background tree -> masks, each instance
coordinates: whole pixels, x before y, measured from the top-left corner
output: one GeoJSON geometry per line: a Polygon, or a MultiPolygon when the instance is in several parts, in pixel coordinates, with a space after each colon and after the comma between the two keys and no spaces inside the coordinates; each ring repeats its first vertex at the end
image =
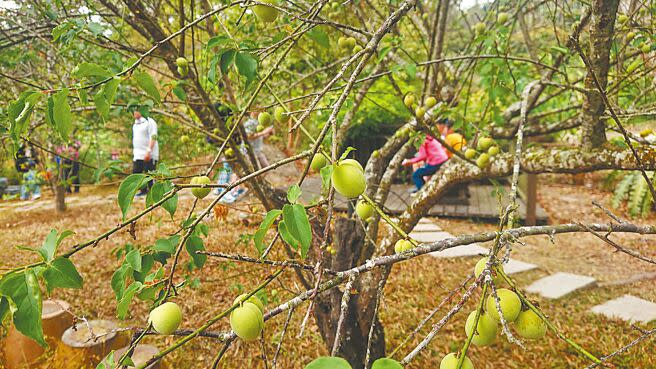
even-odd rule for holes
{"type": "MultiPolygon", "coordinates": [[[[252,9],[263,4],[255,1],[215,3],[206,0],[174,2],[101,0],[97,1],[37,1],[4,10],[2,50],[5,101],[10,101],[4,114],[5,141],[15,149],[22,141],[35,141],[45,147],[70,140],[72,126],[88,127],[87,138],[114,131],[113,137],[126,146],[127,108],[134,106],[171,124],[170,139],[183,127],[194,130],[194,143],[172,151],[169,158],[181,162],[193,157],[192,149],[213,153],[214,160],[197,174],[216,175],[218,159],[229,152],[243,183],[249,186],[269,213],[255,237],[257,262],[263,262],[270,253],[291,259],[305,259],[303,266],[292,266],[305,292],[266,313],[267,320],[309,299],[303,323],[313,314],[330,355],[344,357],[355,369],[385,355],[385,333],[377,315],[381,294],[394,263],[432,251],[483,240],[496,240],[485,269],[456,308],[460,308],[478,284],[482,287],[482,297],[497,290],[487,277],[512,236],[588,231],[581,224],[513,229],[518,173],[579,173],[607,169],[638,171],[653,199],[655,193],[648,172],[656,166],[653,144],[625,130],[626,124],[651,114],[653,81],[653,4],[595,0],[587,8],[577,3],[493,2],[464,11],[456,0],[338,3],[328,1],[268,4],[266,10],[279,14],[273,23],[252,14],[252,9]],[[450,188],[473,181],[511,176],[511,197],[500,220],[499,234],[469,235],[431,244],[418,245],[405,253],[394,255],[394,247],[450,188]],[[441,118],[449,118],[475,148],[482,138],[494,138],[502,151],[487,163],[470,159],[440,139],[455,155],[430,180],[396,221],[381,211],[402,162],[427,133],[439,138],[434,125],[441,118]],[[367,187],[362,200],[376,209],[369,223],[334,211],[335,190],[326,183],[349,150],[341,145],[348,132],[361,125],[376,125],[390,120],[399,123],[395,133],[363,164],[367,187]],[[281,137],[297,135],[299,152],[258,171],[250,146],[242,153],[239,142],[247,141],[242,121],[251,110],[279,110],[275,125],[281,137]],[[330,164],[320,171],[327,189],[322,200],[304,207],[297,203],[299,187],[308,173],[310,160],[305,161],[296,185],[286,191],[275,187],[263,174],[288,163],[309,159],[324,152],[330,164]],[[557,137],[565,132],[576,134],[575,145],[524,145],[525,137],[557,137]],[[226,119],[214,106],[218,101],[231,107],[235,114],[226,119]],[[201,142],[207,135],[219,143],[211,149],[201,142]],[[609,143],[607,131],[618,131],[621,138],[609,143]],[[442,101],[421,111],[431,96],[442,101]],[[275,238],[265,236],[276,222],[275,238]],[[414,96],[415,104],[403,103],[408,94],[414,96]]],[[[174,238],[164,238],[170,247],[130,255],[153,267],[132,277],[128,257],[113,279],[120,315],[124,317],[135,294],[157,305],[175,295],[181,280],[176,273],[183,249],[189,253],[192,268],[204,266],[203,237],[208,231],[202,220],[219,202],[220,196],[198,215],[190,212],[174,238]],[[160,280],[152,286],[144,281],[160,280]]],[[[68,261],[77,251],[94,245],[160,206],[173,215],[178,191],[205,186],[184,183],[165,166],[150,174],[128,176],[117,191],[124,222],[59,256],[68,261]],[[134,191],[150,177],[157,181],[144,210],[129,217],[134,191]]],[[[592,230],[655,233],[653,227],[620,223],[609,226],[589,226],[592,230]]],[[[202,333],[234,309],[235,305],[159,354],[165,355],[202,333]]],[[[53,264],[46,256],[42,262],[5,273],[0,283],[7,285],[16,277],[53,264]]],[[[6,292],[0,297],[1,314],[19,298],[6,292]]],[[[402,360],[405,365],[435,337],[431,336],[402,360]]],[[[573,343],[576,352],[597,363],[601,360],[573,343]]],[[[229,347],[236,335],[228,333],[218,336],[229,347]]],[[[30,325],[23,332],[38,339],[38,329],[30,325]]],[[[98,159],[99,174],[108,163],[98,159]]],[[[461,350],[467,350],[471,335],[461,350]]]]}

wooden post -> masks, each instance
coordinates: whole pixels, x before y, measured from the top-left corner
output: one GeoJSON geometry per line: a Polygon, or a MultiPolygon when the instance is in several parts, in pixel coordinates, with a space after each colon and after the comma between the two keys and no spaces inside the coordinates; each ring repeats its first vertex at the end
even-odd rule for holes
{"type": "MultiPolygon", "coordinates": [[[[131,356],[132,361],[134,362],[137,367],[142,365],[159,353],[159,349],[152,345],[142,344],[138,344],[135,348],[131,356]]],[[[114,362],[117,363],[127,350],[130,347],[128,346],[122,348],[115,351],[114,356],[114,362]]],[[[146,367],[146,369],[161,369],[160,361],[156,361],[156,362],[146,367]]]]}
{"type": "Polygon", "coordinates": [[[74,326],[67,329],[62,336],[62,343],[57,349],[54,362],[54,367],[68,368],[95,368],[95,364],[111,352],[126,345],[129,341],[126,335],[118,333],[119,329],[118,325],[112,321],[104,320],[92,320],[87,322],[79,322],[74,326]]]}
{"type": "MultiPolygon", "coordinates": [[[[12,324],[4,344],[5,365],[8,369],[29,368],[37,368],[40,361],[39,358],[45,353],[45,349],[40,346],[34,341],[18,332],[12,324]]],[[[59,341],[65,329],[73,323],[73,317],[68,310],[70,307],[68,303],[60,300],[44,300],[42,306],[42,323],[44,336],[50,345],[59,341]]]]}
{"type": "Polygon", "coordinates": [[[537,225],[537,174],[527,174],[526,183],[526,218],[525,225],[530,226],[537,225]]]}

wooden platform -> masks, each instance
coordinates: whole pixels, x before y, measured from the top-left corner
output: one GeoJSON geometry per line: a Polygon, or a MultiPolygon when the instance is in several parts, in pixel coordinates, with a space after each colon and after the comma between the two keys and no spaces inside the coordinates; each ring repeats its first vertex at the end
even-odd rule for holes
{"type": "MultiPolygon", "coordinates": [[[[461,218],[470,218],[487,221],[498,221],[500,206],[495,187],[491,185],[469,184],[467,188],[468,196],[455,200],[448,198],[444,198],[430,209],[426,216],[461,218]]],[[[409,192],[412,186],[408,185],[393,185],[385,205],[386,211],[390,214],[401,214],[413,200],[409,192]]],[[[321,180],[317,177],[310,177],[305,180],[302,186],[302,199],[307,202],[320,197],[321,187],[321,180]]],[[[545,211],[537,204],[537,224],[548,224],[548,217],[545,211]]],[[[337,195],[335,204],[337,211],[347,211],[348,203],[344,197],[337,195]]],[[[521,198],[518,199],[520,220],[524,221],[526,210],[525,202],[521,198]]],[[[501,198],[505,204],[507,200],[506,196],[509,190],[506,188],[501,198]]]]}

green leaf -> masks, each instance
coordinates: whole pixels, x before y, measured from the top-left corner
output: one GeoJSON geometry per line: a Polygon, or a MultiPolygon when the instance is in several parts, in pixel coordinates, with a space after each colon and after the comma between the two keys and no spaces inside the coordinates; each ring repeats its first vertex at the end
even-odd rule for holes
{"type": "Polygon", "coordinates": [[[356,149],[352,147],[348,146],[350,147],[347,147],[343,154],[340,156],[339,161],[346,159],[351,151],[355,151],[356,149]]]}
{"type": "Polygon", "coordinates": [[[232,41],[228,36],[224,35],[221,35],[210,38],[207,43],[206,48],[209,49],[229,43],[232,41]]]}
{"type": "Polygon", "coordinates": [[[194,236],[190,236],[187,240],[185,244],[185,248],[191,257],[193,261],[194,267],[200,268],[204,265],[207,259],[207,255],[195,253],[198,251],[204,251],[205,249],[203,241],[200,237],[194,236]]]}
{"type": "Polygon", "coordinates": [[[70,230],[64,230],[59,236],[55,229],[52,229],[44,241],[41,247],[36,250],[32,250],[39,253],[45,262],[49,262],[53,260],[56,253],[58,247],[64,239],[74,234],[74,232],[70,230]]]}
{"type": "MultiPolygon", "coordinates": [[[[173,184],[169,181],[162,182],[156,182],[148,193],[146,200],[146,206],[150,206],[155,203],[159,201],[169,192],[174,188],[173,184]]],[[[178,196],[177,194],[161,204],[161,207],[167,211],[170,215],[172,219],[177,209],[178,196]]]]}
{"type": "Polygon", "coordinates": [[[21,137],[27,128],[29,121],[29,119],[38,101],[44,95],[40,93],[32,91],[28,91],[21,93],[18,99],[10,104],[7,110],[8,111],[9,127],[9,132],[14,144],[14,152],[18,149],[21,137]]]}
{"type": "Polygon", "coordinates": [[[146,277],[154,265],[154,259],[153,255],[147,253],[142,255],[140,259],[140,270],[136,270],[133,272],[133,276],[134,280],[144,283],[146,277]]]}
{"type": "Polygon", "coordinates": [[[106,120],[110,117],[109,116],[110,105],[105,96],[102,90],[101,90],[96,93],[93,98],[94,104],[96,107],[96,109],[103,119],[106,120]]]}
{"type": "Polygon", "coordinates": [[[228,72],[230,66],[234,63],[236,52],[235,50],[229,49],[230,50],[226,50],[221,54],[220,59],[220,68],[222,73],[225,74],[228,72]]]}
{"type": "Polygon", "coordinates": [[[117,90],[120,83],[120,78],[114,77],[104,84],[101,90],[108,104],[110,105],[114,103],[117,90]]]}
{"type": "Polygon", "coordinates": [[[392,359],[386,358],[380,358],[373,362],[371,369],[403,369],[403,366],[397,361],[392,359]]]}
{"type": "Polygon", "coordinates": [[[328,36],[327,33],[317,27],[316,27],[305,33],[307,34],[306,35],[320,46],[324,48],[329,48],[330,46],[330,41],[328,36]]]}
{"type": "Polygon", "coordinates": [[[82,288],[83,280],[73,263],[68,258],[62,257],[58,257],[52,261],[52,263],[44,270],[43,275],[49,295],[54,288],[68,288],[77,289],[82,288]]]}
{"type": "Polygon", "coordinates": [[[125,257],[125,259],[128,264],[134,270],[138,272],[141,272],[141,255],[137,249],[132,249],[125,257]]]}
{"type": "Polygon", "coordinates": [[[139,189],[143,186],[150,180],[150,176],[140,173],[136,173],[138,174],[133,174],[127,177],[120,185],[118,193],[118,204],[121,210],[124,220],[129,209],[132,203],[134,197],[139,189]]]}
{"type": "Polygon", "coordinates": [[[111,77],[112,73],[103,67],[95,63],[84,62],[75,67],[72,73],[75,78],[95,77],[99,77],[106,78],[111,77]]]}
{"type": "Polygon", "coordinates": [[[301,249],[300,248],[302,258],[306,257],[310,247],[312,238],[312,234],[311,229],[305,208],[299,204],[290,205],[288,204],[283,207],[283,219],[287,229],[292,236],[300,243],[301,249]]]}
{"type": "Polygon", "coordinates": [[[52,229],[44,241],[41,247],[37,251],[41,256],[45,262],[50,262],[54,257],[58,245],[57,240],[58,239],[56,230],[52,229]]]}
{"type": "Polygon", "coordinates": [[[126,279],[127,275],[131,270],[130,266],[127,263],[123,263],[114,273],[111,280],[111,287],[115,294],[117,301],[121,299],[125,291],[126,279]]]}
{"type": "Polygon", "coordinates": [[[331,177],[333,169],[333,165],[328,165],[321,168],[320,173],[322,180],[322,193],[326,193],[329,191],[331,182],[331,177]]]}
{"type": "Polygon", "coordinates": [[[175,247],[176,245],[169,239],[163,238],[165,239],[158,239],[155,243],[151,250],[163,252],[170,254],[173,254],[175,251],[175,247]]]}
{"type": "Polygon", "coordinates": [[[63,140],[68,141],[72,126],[72,119],[71,108],[67,101],[69,90],[65,88],[56,93],[52,96],[54,105],[53,107],[52,116],[55,128],[63,140]]]}
{"type": "Polygon", "coordinates": [[[262,255],[266,248],[263,242],[264,237],[271,226],[278,217],[282,214],[282,210],[274,209],[269,211],[263,220],[255,234],[254,237],[255,246],[259,253],[259,255],[262,255]]]}
{"type": "Polygon", "coordinates": [[[281,238],[295,250],[298,250],[300,243],[288,230],[284,220],[280,220],[278,223],[278,231],[280,234],[281,238]]]}
{"type": "Polygon", "coordinates": [[[173,89],[172,90],[172,91],[180,101],[184,101],[183,102],[187,100],[187,96],[185,91],[184,88],[184,83],[177,83],[173,89]]]}
{"type": "Polygon", "coordinates": [[[4,326],[3,322],[9,313],[10,311],[10,307],[9,300],[5,297],[4,296],[0,296],[0,326],[4,326]]]}
{"type": "Polygon", "coordinates": [[[41,291],[39,287],[36,275],[32,269],[28,269],[23,272],[9,275],[0,280],[0,293],[10,299],[10,308],[13,315],[13,321],[17,330],[26,336],[34,340],[43,347],[47,347],[43,334],[41,317],[42,309],[42,304],[41,291]]]}
{"type": "Polygon", "coordinates": [[[305,369],[353,369],[350,365],[345,359],[337,357],[319,357],[310,363],[305,366],[305,369]]]}
{"type": "Polygon", "coordinates": [[[117,305],[117,317],[123,321],[127,316],[128,310],[129,310],[129,306],[135,294],[139,292],[143,285],[139,282],[135,281],[126,289],[122,296],[117,305]]]}
{"type": "Polygon", "coordinates": [[[256,58],[249,53],[245,52],[238,52],[235,57],[235,64],[237,67],[238,72],[246,78],[246,84],[247,86],[256,78],[257,74],[257,69],[258,63],[256,58]]]}
{"type": "Polygon", "coordinates": [[[148,73],[144,72],[138,72],[133,74],[140,88],[149,96],[154,99],[157,104],[161,103],[161,96],[153,78],[148,73]]]}
{"type": "Polygon", "coordinates": [[[300,196],[301,196],[302,192],[298,184],[293,184],[295,185],[290,186],[287,192],[287,197],[288,201],[292,204],[296,203],[296,202],[300,196]]]}
{"type": "Polygon", "coordinates": [[[96,367],[96,369],[113,369],[116,367],[115,358],[115,352],[113,349],[96,367]]]}

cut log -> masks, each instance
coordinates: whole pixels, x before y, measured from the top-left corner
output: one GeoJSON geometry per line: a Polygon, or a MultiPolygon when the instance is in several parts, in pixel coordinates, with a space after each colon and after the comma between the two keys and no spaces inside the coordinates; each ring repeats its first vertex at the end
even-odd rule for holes
{"type": "MultiPolygon", "coordinates": [[[[135,348],[131,356],[132,361],[135,363],[136,367],[138,367],[144,364],[158,353],[159,353],[159,349],[152,345],[142,344],[138,344],[135,348]]],[[[114,356],[114,362],[117,363],[122,356],[127,350],[130,347],[128,346],[122,348],[115,351],[114,356]]],[[[145,369],[161,369],[160,361],[158,361],[146,367],[145,369]]]]}
{"type": "MultiPolygon", "coordinates": [[[[12,324],[9,330],[4,346],[5,364],[8,369],[13,369],[34,368],[39,365],[41,356],[45,353],[45,349],[40,346],[36,342],[17,331],[12,324]]],[[[69,311],[70,305],[64,301],[58,300],[45,300],[42,305],[42,318],[43,332],[47,342],[51,346],[56,346],[66,328],[70,326],[73,322],[73,316],[69,311]]]]}
{"type": "Polygon", "coordinates": [[[55,367],[78,368],[95,368],[97,363],[113,350],[116,350],[128,344],[128,338],[125,334],[120,334],[118,325],[114,322],[106,320],[92,320],[87,323],[79,321],[76,325],[69,328],[63,333],[60,346],[57,349],[55,356],[55,367]]]}

